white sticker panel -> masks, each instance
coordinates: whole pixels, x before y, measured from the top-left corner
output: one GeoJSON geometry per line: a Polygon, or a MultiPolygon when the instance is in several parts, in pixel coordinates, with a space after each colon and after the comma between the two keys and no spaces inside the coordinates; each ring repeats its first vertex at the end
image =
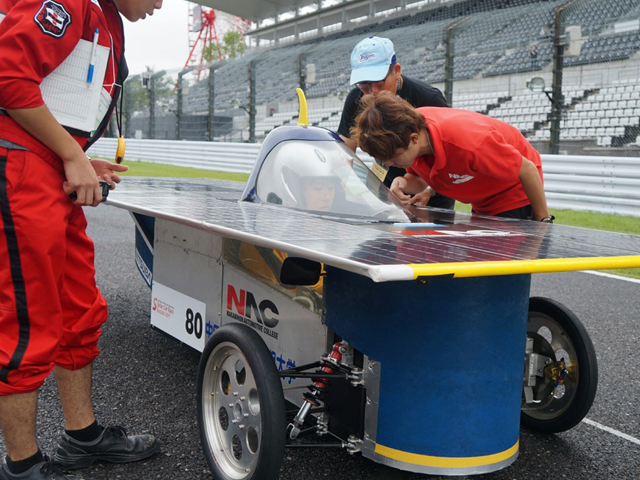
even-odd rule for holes
{"type": "Polygon", "coordinates": [[[202,352],[205,346],[206,312],[206,304],[154,281],[152,288],[151,319],[151,324],[182,342],[202,352]]]}

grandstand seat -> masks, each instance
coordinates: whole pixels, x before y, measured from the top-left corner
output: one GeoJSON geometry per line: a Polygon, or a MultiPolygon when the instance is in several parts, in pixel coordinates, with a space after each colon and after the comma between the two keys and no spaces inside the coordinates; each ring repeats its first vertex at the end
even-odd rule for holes
{"type": "MultiPolygon", "coordinates": [[[[285,43],[247,53],[242,57],[228,62],[216,72],[216,110],[225,110],[238,91],[248,89],[246,72],[250,59],[266,60],[257,63],[256,71],[260,84],[257,99],[260,112],[269,103],[287,105],[294,100],[299,54],[304,52],[307,61],[316,64],[318,82],[307,87],[307,98],[331,97],[330,103],[343,91],[348,91],[349,53],[356,41],[364,35],[383,34],[393,40],[397,50],[402,52],[403,73],[431,83],[444,81],[444,55],[433,52],[452,20],[453,10],[448,7],[418,6],[411,2],[406,2],[406,11],[387,19],[378,18],[373,22],[332,32],[325,30],[321,39],[304,36],[299,44],[285,43]],[[423,48],[428,45],[432,53],[428,61],[423,58],[423,48]]],[[[481,73],[486,76],[545,69],[552,59],[551,37],[540,38],[540,28],[553,20],[553,8],[567,0],[511,0],[500,4],[502,8],[496,9],[496,0],[484,1],[459,1],[468,10],[456,12],[470,17],[456,37],[455,79],[481,73]],[[537,42],[539,68],[532,68],[525,45],[533,39],[537,42]]],[[[640,110],[640,83],[633,78],[604,85],[565,85],[563,91],[567,107],[562,125],[575,136],[585,128],[588,135],[593,128],[598,139],[614,136],[614,130],[639,124],[640,110]]],[[[640,2],[636,0],[582,0],[572,8],[566,25],[581,24],[587,41],[583,47],[583,55],[566,61],[565,65],[581,65],[596,61],[610,61],[618,54],[627,58],[640,48],[639,32],[615,33],[615,22],[624,19],[636,19],[640,14],[640,2]]],[[[533,122],[547,122],[552,108],[544,94],[514,93],[509,85],[507,92],[476,92],[454,96],[454,107],[484,112],[491,116],[516,123],[522,129],[533,130],[533,122]],[[499,104],[500,108],[487,109],[489,105],[499,104]]],[[[292,114],[256,119],[256,133],[269,131],[276,126],[291,121],[292,114]]],[[[310,124],[334,125],[340,118],[332,113],[310,110],[310,124]]],[[[538,138],[548,138],[549,129],[541,128],[530,134],[538,138]]],[[[619,70],[621,75],[636,76],[637,67],[619,70]]],[[[596,68],[585,72],[587,77],[596,78],[596,68]]],[[[600,82],[614,75],[602,75],[600,82]]],[[[566,74],[565,79],[576,77],[566,74]]],[[[246,104],[245,97],[238,100],[246,104]]],[[[437,2],[416,2],[422,4],[437,2]]]]}
{"type": "Polygon", "coordinates": [[[597,145],[603,147],[607,147],[611,146],[612,142],[612,137],[610,136],[602,136],[597,138],[597,145]]]}

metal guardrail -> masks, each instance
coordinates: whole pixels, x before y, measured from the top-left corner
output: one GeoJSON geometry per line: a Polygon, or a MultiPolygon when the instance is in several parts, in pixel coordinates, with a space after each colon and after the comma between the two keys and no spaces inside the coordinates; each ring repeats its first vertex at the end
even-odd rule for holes
{"type": "MultiPolygon", "coordinates": [[[[542,155],[545,177],[545,191],[550,208],[581,210],[623,215],[640,216],[640,158],[558,155],[542,155]]],[[[126,159],[227,172],[250,173],[257,157],[261,144],[239,143],[130,139],[127,140],[126,159]]],[[[116,150],[117,138],[102,138],[90,148],[88,154],[112,159],[116,150]]],[[[358,149],[358,157],[371,166],[372,158],[358,149]]]]}
{"type": "Polygon", "coordinates": [[[625,215],[640,216],[640,158],[556,155],[542,155],[546,194],[549,206],[553,208],[562,208],[620,214],[625,215]]]}
{"type": "MultiPolygon", "coordinates": [[[[126,139],[126,155],[125,159],[139,161],[165,164],[226,172],[249,173],[252,169],[261,146],[261,144],[194,141],[126,139]]],[[[109,159],[114,157],[117,145],[117,138],[101,138],[89,149],[88,154],[109,159]]]]}

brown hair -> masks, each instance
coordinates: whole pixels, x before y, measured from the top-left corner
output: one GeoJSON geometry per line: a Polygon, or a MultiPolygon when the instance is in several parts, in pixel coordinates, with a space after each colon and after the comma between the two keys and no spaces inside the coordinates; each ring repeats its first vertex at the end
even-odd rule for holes
{"type": "Polygon", "coordinates": [[[350,130],[350,137],[355,140],[362,150],[378,160],[384,161],[394,158],[398,149],[406,149],[409,145],[411,133],[419,133],[422,128],[426,128],[426,122],[423,116],[418,112],[407,102],[396,95],[386,91],[382,91],[376,96],[369,94],[363,96],[360,101],[360,109],[355,121],[355,125],[350,130]]]}

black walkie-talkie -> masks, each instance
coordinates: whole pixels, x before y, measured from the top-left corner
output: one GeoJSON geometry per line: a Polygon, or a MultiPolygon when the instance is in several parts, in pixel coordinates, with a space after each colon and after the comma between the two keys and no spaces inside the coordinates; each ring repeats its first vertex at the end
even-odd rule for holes
{"type": "MultiPolygon", "coordinates": [[[[107,182],[103,180],[99,180],[99,182],[101,189],[102,194],[102,198],[101,202],[105,202],[108,196],[110,189],[110,184],[107,182]]],[[[70,197],[73,202],[77,199],[77,195],[75,191],[68,195],[70,197]]]]}

